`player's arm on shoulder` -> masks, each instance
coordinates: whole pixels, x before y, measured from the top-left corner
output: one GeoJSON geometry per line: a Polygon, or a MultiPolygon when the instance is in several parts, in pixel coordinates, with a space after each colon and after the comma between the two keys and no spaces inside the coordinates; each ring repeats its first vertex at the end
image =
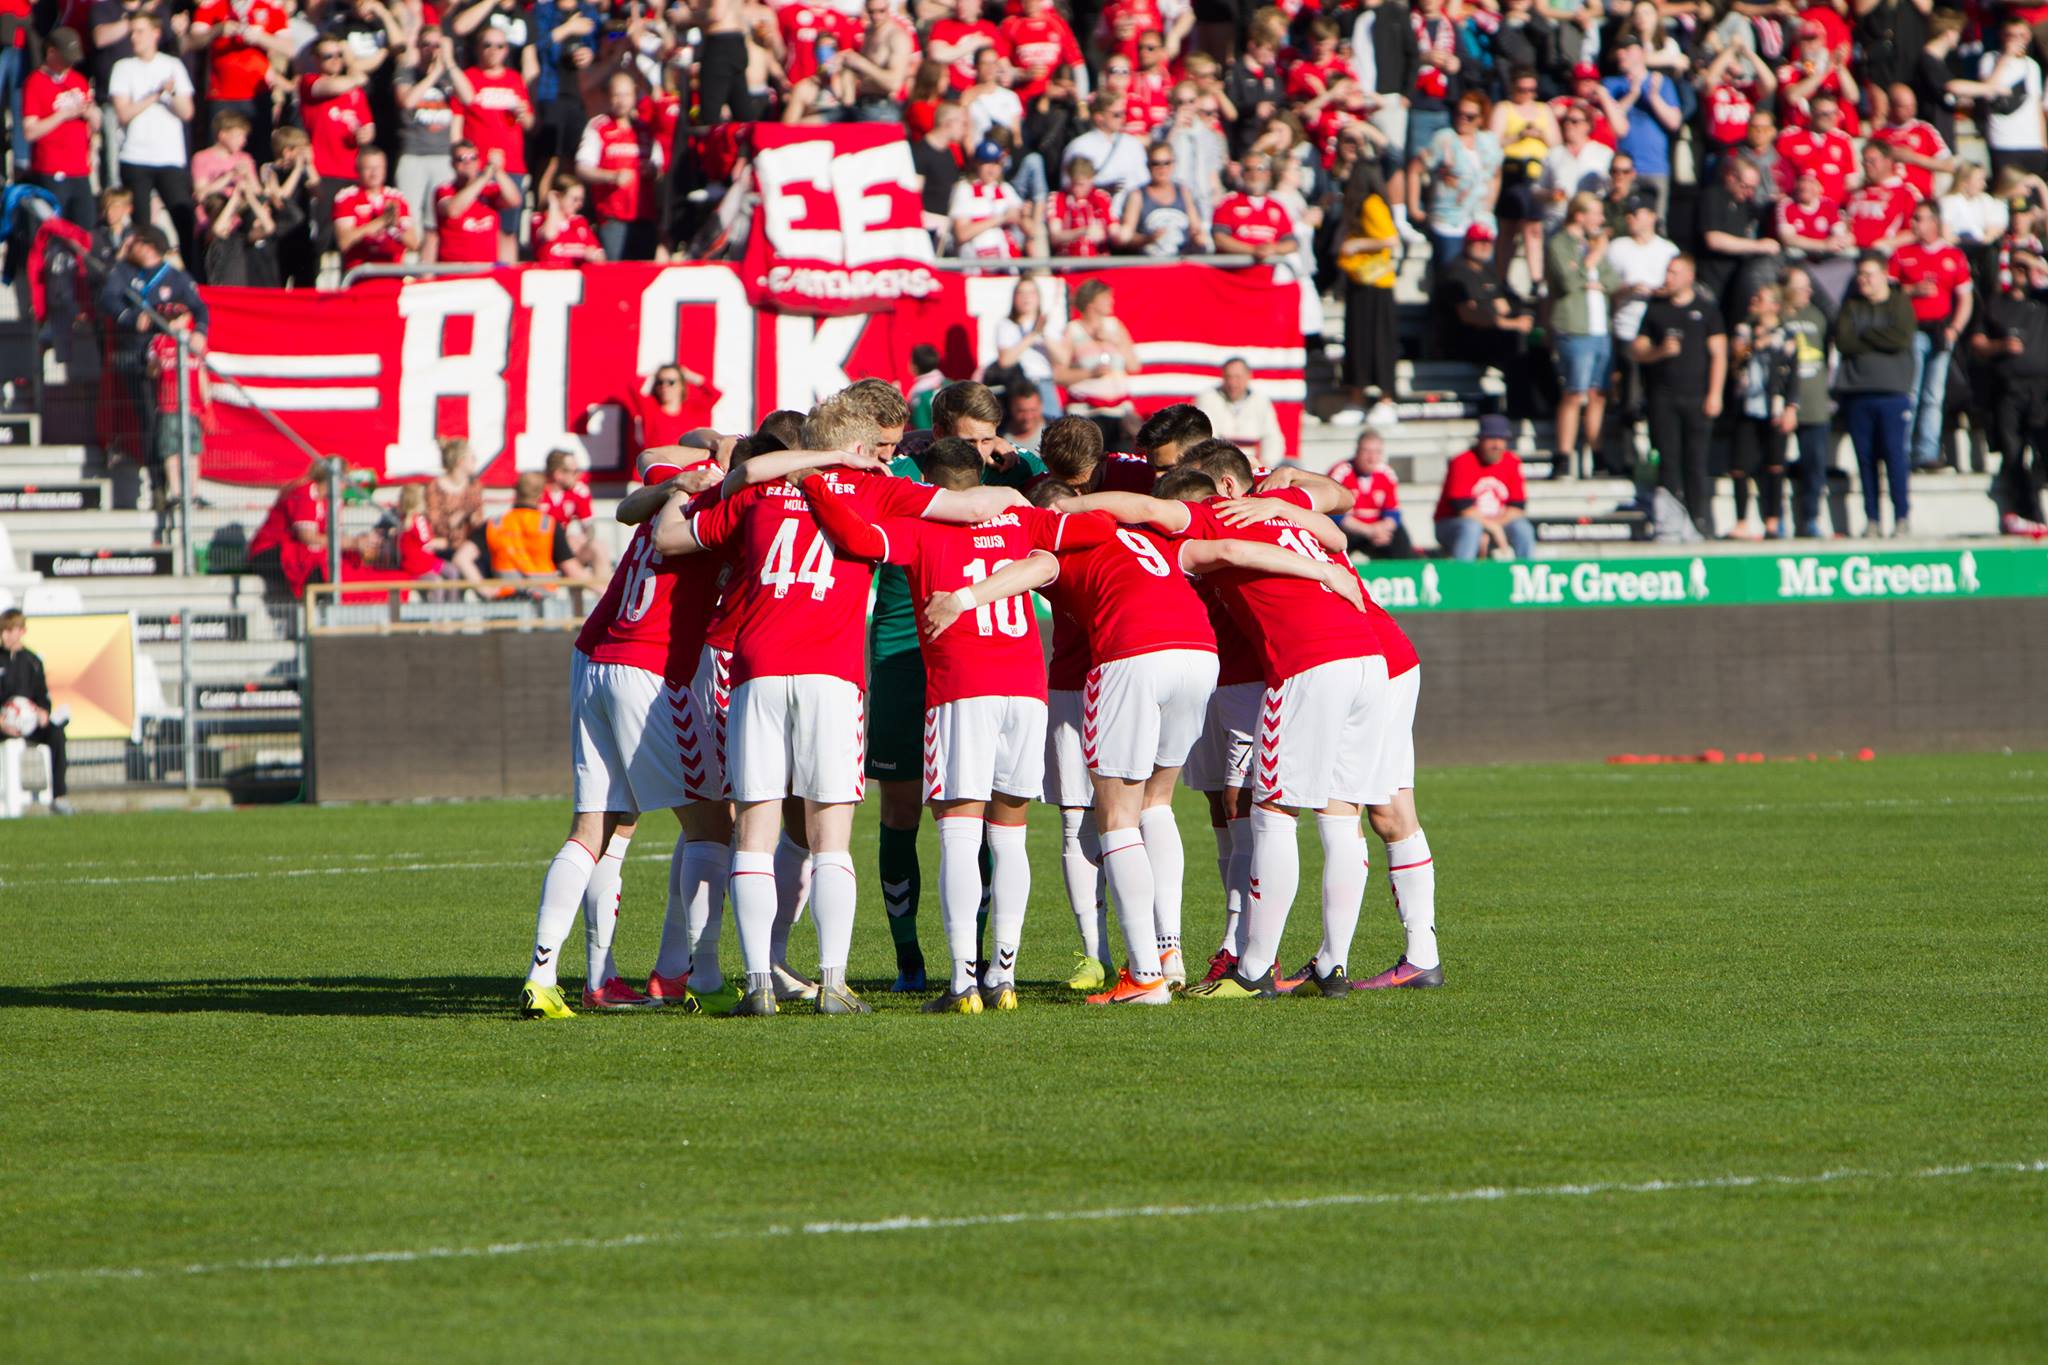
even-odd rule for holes
{"type": "Polygon", "coordinates": [[[868,560],[886,560],[893,544],[899,541],[908,542],[908,536],[888,534],[881,526],[871,523],[843,497],[831,491],[827,481],[815,471],[802,478],[799,485],[820,526],[833,543],[847,555],[868,560]]]}
{"type": "Polygon", "coordinates": [[[840,466],[872,472],[887,473],[887,465],[863,451],[795,451],[785,450],[766,453],[749,458],[734,472],[747,486],[785,481],[804,471],[833,466],[840,466]]]}
{"type": "Polygon", "coordinates": [[[737,522],[737,507],[731,501],[713,502],[701,507],[694,497],[686,497],[678,493],[665,504],[654,521],[652,538],[655,551],[665,556],[689,554],[723,543],[737,522]]]}
{"type": "Polygon", "coordinates": [[[1188,529],[1193,519],[1186,504],[1145,494],[1122,492],[1098,492],[1067,500],[1060,507],[1069,513],[1103,512],[1124,524],[1133,525],[1151,524],[1171,534],[1180,534],[1188,529]]]}
{"type": "Polygon", "coordinates": [[[954,524],[969,525],[984,521],[1014,507],[1028,506],[1028,500],[1016,489],[993,484],[967,490],[947,489],[934,490],[932,498],[922,514],[926,519],[954,524]]]}
{"type": "Polygon", "coordinates": [[[1103,511],[1074,513],[1033,508],[1043,529],[1036,537],[1041,547],[1060,552],[1074,552],[1092,548],[1113,538],[1119,523],[1103,511]]]}
{"type": "Polygon", "coordinates": [[[1286,488],[1300,489],[1309,496],[1311,510],[1327,515],[1345,510],[1353,500],[1351,495],[1342,485],[1325,475],[1283,465],[1270,473],[1258,483],[1257,492],[1264,493],[1286,488]]]}
{"type": "Polygon", "coordinates": [[[1341,556],[1348,552],[1348,541],[1333,516],[1302,505],[1292,498],[1256,495],[1217,504],[1212,508],[1218,519],[1228,526],[1239,527],[1276,519],[1286,520],[1307,530],[1328,550],[1341,556]]]}
{"type": "Polygon", "coordinates": [[[926,603],[921,614],[927,638],[939,636],[963,614],[1049,584],[1059,575],[1058,560],[1052,553],[1034,550],[978,582],[950,592],[934,594],[926,603]]]}
{"type": "Polygon", "coordinates": [[[1357,574],[1346,565],[1333,564],[1262,542],[1228,537],[1208,540],[1190,540],[1181,545],[1180,566],[1186,572],[1200,574],[1224,568],[1235,568],[1268,575],[1301,578],[1321,584],[1363,611],[1363,592],[1357,574]]]}

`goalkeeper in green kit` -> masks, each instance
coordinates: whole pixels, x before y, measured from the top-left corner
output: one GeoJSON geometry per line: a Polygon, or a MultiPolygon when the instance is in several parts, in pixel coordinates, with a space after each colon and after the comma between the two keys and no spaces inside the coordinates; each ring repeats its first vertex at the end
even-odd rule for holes
{"type": "MultiPolygon", "coordinates": [[[[875,572],[875,595],[869,630],[867,776],[878,784],[880,795],[879,877],[899,971],[893,990],[902,992],[926,990],[925,963],[917,940],[916,915],[922,887],[916,840],[923,808],[922,745],[925,707],[925,675],[918,642],[917,612],[903,569],[881,564],[875,572]]],[[[887,381],[867,378],[852,385],[843,395],[881,428],[881,440],[873,453],[890,462],[890,473],[923,482],[918,456],[934,440],[956,436],[976,446],[985,462],[984,484],[1022,488],[1046,471],[1034,453],[1017,450],[996,435],[1003,411],[993,391],[978,382],[956,382],[940,390],[932,400],[932,431],[904,433],[910,410],[901,393],[887,381]]],[[[987,882],[987,850],[983,849],[983,881],[987,882]]]]}

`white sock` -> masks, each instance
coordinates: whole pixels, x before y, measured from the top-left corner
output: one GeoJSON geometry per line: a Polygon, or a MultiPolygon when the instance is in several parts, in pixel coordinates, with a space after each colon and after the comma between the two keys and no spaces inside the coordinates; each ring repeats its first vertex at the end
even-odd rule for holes
{"type": "Polygon", "coordinates": [[[981,890],[978,862],[984,827],[982,819],[964,816],[949,816],[935,819],[940,845],[939,902],[954,969],[950,989],[958,994],[974,985],[978,930],[977,921],[981,890]]]}
{"type": "Polygon", "coordinates": [[[1406,956],[1410,965],[1426,970],[1441,964],[1435,930],[1434,907],[1435,884],[1433,863],[1425,834],[1419,829],[1414,835],[1387,846],[1389,878],[1395,902],[1406,936],[1406,956]]]}
{"type": "Polygon", "coordinates": [[[596,862],[589,849],[573,838],[563,844],[549,865],[544,876],[536,922],[535,941],[528,978],[542,986],[557,985],[559,951],[575,921],[596,862]]]}
{"type": "Polygon", "coordinates": [[[1099,849],[1092,856],[1083,832],[1089,812],[1076,808],[1063,808],[1061,812],[1062,834],[1061,865],[1066,892],[1082,944],[1082,950],[1091,958],[1104,962],[1100,928],[1098,899],[1100,884],[1099,849]]]}
{"type": "Polygon", "coordinates": [[[1127,947],[1127,966],[1134,977],[1150,979],[1161,976],[1153,906],[1153,873],[1141,833],[1135,827],[1102,833],[1102,866],[1116,901],[1127,947]]]}
{"type": "Polygon", "coordinates": [[[836,981],[843,977],[849,954],[856,908],[857,879],[850,853],[843,851],[812,854],[813,879],[809,896],[818,937],[820,968],[827,980],[836,981]]]}
{"type": "Polygon", "coordinates": [[[813,869],[810,851],[795,842],[786,832],[781,835],[773,856],[777,890],[777,907],[771,942],[772,961],[787,968],[787,946],[791,931],[799,920],[809,896],[813,869]]]}
{"type": "Polygon", "coordinates": [[[687,972],[696,991],[716,990],[723,982],[718,956],[725,885],[731,862],[730,846],[718,842],[681,839],[673,862],[671,899],[655,973],[667,977],[687,972]]]}
{"type": "Polygon", "coordinates": [[[1101,950],[1100,960],[1106,969],[1110,967],[1113,956],[1110,917],[1111,890],[1106,876],[1101,875],[1102,861],[1101,842],[1094,813],[1090,810],[1084,813],[1081,835],[1081,850],[1098,871],[1095,881],[1095,926],[1096,938],[1101,950]]]}
{"type": "Polygon", "coordinates": [[[1241,958],[1245,947],[1245,938],[1248,926],[1245,915],[1252,901],[1252,864],[1254,842],[1250,817],[1230,818],[1231,860],[1228,886],[1229,898],[1225,904],[1230,907],[1224,946],[1241,958]]]}
{"type": "Polygon", "coordinates": [[[586,936],[588,987],[594,990],[617,972],[610,958],[619,909],[622,861],[630,842],[630,836],[614,834],[595,866],[583,897],[586,936]]]}
{"type": "Polygon", "coordinates": [[[1250,819],[1254,841],[1251,898],[1246,914],[1246,947],[1237,970],[1247,978],[1256,978],[1274,966],[1299,879],[1299,862],[1295,817],[1255,806],[1250,819]]]}
{"type": "Polygon", "coordinates": [[[1233,901],[1229,876],[1230,868],[1230,834],[1227,822],[1219,825],[1212,825],[1212,833],[1216,846],[1216,863],[1219,885],[1223,893],[1225,912],[1225,925],[1221,948],[1229,949],[1240,908],[1233,901]]]}
{"type": "Polygon", "coordinates": [[[987,838],[992,860],[991,880],[992,904],[990,924],[993,944],[986,982],[991,985],[1014,985],[1016,964],[1030,891],[1030,869],[1026,844],[1026,826],[987,825],[987,838]]]}
{"type": "Polygon", "coordinates": [[[1155,940],[1161,953],[1180,949],[1182,900],[1185,877],[1185,851],[1171,806],[1159,806],[1142,811],[1139,826],[1153,874],[1154,896],[1155,940]]]}
{"type": "Polygon", "coordinates": [[[1347,963],[1360,914],[1368,872],[1368,849],[1355,816],[1317,815],[1317,826],[1323,852],[1322,903],[1324,937],[1316,956],[1316,970],[1323,975],[1347,963]]]}
{"type": "Polygon", "coordinates": [[[772,960],[771,944],[776,910],[776,880],[773,854],[738,850],[731,857],[728,893],[731,902],[745,970],[749,977],[750,988],[755,984],[751,978],[769,973],[772,960]]]}

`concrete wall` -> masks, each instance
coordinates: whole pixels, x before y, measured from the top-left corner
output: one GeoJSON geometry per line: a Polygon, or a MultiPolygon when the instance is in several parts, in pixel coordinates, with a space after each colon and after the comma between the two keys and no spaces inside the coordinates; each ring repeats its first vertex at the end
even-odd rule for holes
{"type": "MultiPolygon", "coordinates": [[[[1424,661],[1425,682],[1416,736],[1422,762],[1595,761],[1620,753],[1764,752],[1773,755],[1871,747],[1882,752],[2048,747],[2048,599],[1411,614],[1403,621],[1424,661]]],[[[567,693],[572,637],[563,631],[477,635],[319,638],[313,642],[309,685],[314,737],[313,799],[326,801],[565,795],[569,787],[567,693]]]]}

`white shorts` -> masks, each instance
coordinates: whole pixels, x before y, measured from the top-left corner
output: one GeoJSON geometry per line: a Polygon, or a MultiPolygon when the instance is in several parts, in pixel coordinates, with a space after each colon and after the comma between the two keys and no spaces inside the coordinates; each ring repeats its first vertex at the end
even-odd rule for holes
{"type": "Polygon", "coordinates": [[[1368,805],[1375,795],[1388,685],[1384,656],[1374,655],[1322,664],[1285,679],[1279,689],[1265,690],[1259,717],[1256,799],[1299,810],[1323,810],[1331,800],[1368,805]]]}
{"type": "Polygon", "coordinates": [[[739,684],[732,690],[727,730],[728,779],[735,802],[762,802],[794,795],[822,803],[855,803],[863,798],[864,698],[861,690],[848,680],[828,675],[763,676],[739,684]]]}
{"type": "Polygon", "coordinates": [[[1388,682],[1385,705],[1382,709],[1381,740],[1373,786],[1374,792],[1367,804],[1382,805],[1390,803],[1398,791],[1415,786],[1415,759],[1413,724],[1419,698],[1421,671],[1419,665],[1388,682]]]}
{"type": "Polygon", "coordinates": [[[689,799],[676,730],[689,702],[683,693],[667,686],[660,674],[628,665],[593,662],[579,650],[572,661],[571,709],[575,807],[578,812],[646,812],[688,804],[689,799]]]}
{"type": "Polygon", "coordinates": [[[688,689],[689,707],[686,721],[688,734],[679,723],[678,738],[682,743],[686,783],[694,799],[716,801],[731,799],[727,771],[727,723],[731,693],[730,674],[731,652],[703,646],[699,663],[688,689]]]}
{"type": "Polygon", "coordinates": [[[1029,800],[1041,792],[1044,777],[1047,704],[1035,698],[999,696],[968,697],[926,708],[923,735],[923,773],[927,801],[973,800],[986,801],[995,793],[1029,800]]]}
{"type": "Polygon", "coordinates": [[[1093,785],[1089,777],[1082,739],[1084,716],[1082,691],[1052,690],[1049,694],[1044,763],[1043,801],[1048,805],[1065,808],[1091,808],[1094,803],[1093,785]]]}
{"type": "Polygon", "coordinates": [[[1219,661],[1214,653],[1196,650],[1167,650],[1110,661],[1090,670],[1083,695],[1083,750],[1089,773],[1128,780],[1148,780],[1157,769],[1181,767],[1201,730],[1208,699],[1214,688],[1219,661]]]}
{"type": "Polygon", "coordinates": [[[1182,777],[1189,789],[1213,793],[1249,787],[1254,733],[1265,688],[1259,681],[1217,687],[1207,705],[1203,730],[1189,754],[1182,777]]]}

